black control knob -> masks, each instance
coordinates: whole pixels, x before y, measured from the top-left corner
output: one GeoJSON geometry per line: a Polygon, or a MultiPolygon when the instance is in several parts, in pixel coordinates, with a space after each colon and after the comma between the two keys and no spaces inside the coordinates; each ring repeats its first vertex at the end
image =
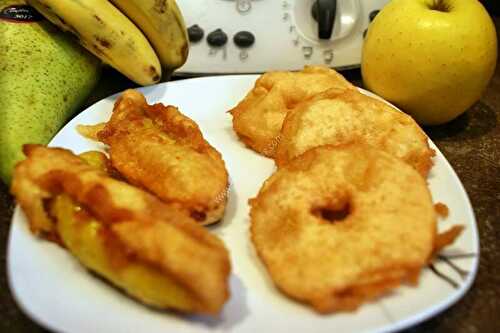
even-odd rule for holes
{"type": "Polygon", "coordinates": [[[336,12],[337,6],[337,0],[318,0],[313,4],[312,11],[312,15],[314,19],[318,22],[318,39],[330,39],[332,34],[335,21],[336,12]]]}
{"type": "Polygon", "coordinates": [[[251,46],[253,45],[255,41],[255,37],[254,36],[251,32],[247,31],[239,31],[239,32],[235,34],[233,38],[233,42],[238,46],[242,48],[246,48],[251,46]]]}
{"type": "Polygon", "coordinates": [[[208,34],[207,37],[207,41],[209,45],[215,47],[219,47],[224,46],[227,42],[228,38],[227,34],[220,29],[216,29],[208,34]]]}
{"type": "Polygon", "coordinates": [[[193,25],[187,29],[188,34],[190,42],[197,42],[201,40],[202,39],[204,35],[204,30],[196,24],[194,25],[193,25]]]}
{"type": "Polygon", "coordinates": [[[371,12],[370,11],[369,18],[370,22],[374,20],[374,19],[380,11],[381,10],[375,10],[371,12]]]}

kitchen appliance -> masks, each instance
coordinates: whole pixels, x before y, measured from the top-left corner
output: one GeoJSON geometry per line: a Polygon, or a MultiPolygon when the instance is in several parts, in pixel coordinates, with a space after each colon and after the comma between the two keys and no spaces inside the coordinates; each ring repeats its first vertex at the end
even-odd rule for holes
{"type": "Polygon", "coordinates": [[[360,66],[362,42],[369,23],[389,0],[208,0],[176,0],[185,18],[191,42],[189,57],[185,65],[178,70],[177,74],[192,75],[234,73],[258,73],[270,70],[289,70],[300,69],[309,64],[321,64],[340,69],[360,66]]]}

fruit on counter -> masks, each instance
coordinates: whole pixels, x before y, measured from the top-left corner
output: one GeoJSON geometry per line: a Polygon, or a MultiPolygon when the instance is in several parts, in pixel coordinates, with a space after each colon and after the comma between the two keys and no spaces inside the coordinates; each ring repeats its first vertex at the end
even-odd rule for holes
{"type": "Polygon", "coordinates": [[[63,30],[72,33],[83,46],[106,63],[110,65],[135,82],[141,85],[148,85],[156,83],[161,79],[162,72],[159,60],[150,43],[139,29],[121,12],[107,0],[86,0],[82,1],[62,0],[26,0],[48,19],[63,30]]]}
{"type": "Polygon", "coordinates": [[[100,61],[51,24],[40,16],[22,0],[0,0],[0,89],[1,93],[0,104],[0,180],[9,185],[12,170],[16,162],[24,158],[21,146],[26,143],[35,143],[46,144],[66,121],[71,117],[97,83],[100,71],[100,61]]]}
{"type": "Polygon", "coordinates": [[[363,80],[367,88],[395,104],[410,114],[420,123],[426,125],[435,125],[448,122],[464,112],[478,100],[488,84],[494,72],[497,56],[497,38],[494,25],[487,12],[478,0],[393,0],[381,10],[369,27],[363,48],[362,61],[362,72],[363,80]]]}
{"type": "Polygon", "coordinates": [[[175,69],[181,67],[187,59],[189,46],[187,31],[183,17],[175,1],[176,0],[110,0],[115,5],[139,27],[151,43],[159,58],[165,77],[175,69]]]}

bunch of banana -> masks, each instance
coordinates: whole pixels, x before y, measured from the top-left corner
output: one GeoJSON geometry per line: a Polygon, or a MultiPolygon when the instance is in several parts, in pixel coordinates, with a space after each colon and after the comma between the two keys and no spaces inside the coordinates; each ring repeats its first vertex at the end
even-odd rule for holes
{"type": "Polygon", "coordinates": [[[141,85],[151,85],[161,80],[163,68],[163,76],[167,77],[175,69],[181,66],[187,58],[188,46],[188,37],[182,16],[174,0],[111,0],[117,7],[107,0],[28,0],[28,2],[53,23],[62,29],[75,35],[80,44],[96,56],[122,73],[133,81],[141,85]]]}
{"type": "Polygon", "coordinates": [[[110,0],[137,25],[147,37],[153,46],[158,56],[164,71],[164,75],[168,75],[175,69],[180,67],[185,63],[188,53],[188,36],[183,17],[175,1],[176,0],[110,0]]]}
{"type": "Polygon", "coordinates": [[[101,62],[76,43],[66,34],[62,32],[28,6],[24,0],[0,0],[0,168],[0,180],[9,185],[14,164],[24,158],[21,147],[26,143],[46,144],[77,110],[98,82],[101,62]]]}

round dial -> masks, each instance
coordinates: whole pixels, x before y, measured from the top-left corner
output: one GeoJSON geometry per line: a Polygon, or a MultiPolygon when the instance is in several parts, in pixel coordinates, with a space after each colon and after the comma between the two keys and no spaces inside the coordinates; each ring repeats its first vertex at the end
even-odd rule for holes
{"type": "Polygon", "coordinates": [[[318,39],[328,40],[331,38],[335,21],[336,16],[337,4],[337,0],[316,0],[313,4],[311,11],[311,13],[314,19],[318,24],[318,39]]]}
{"type": "Polygon", "coordinates": [[[360,7],[359,0],[301,0],[297,1],[283,1],[284,16],[290,16],[290,21],[294,23],[297,32],[301,38],[315,45],[330,43],[348,36],[354,29],[360,15],[360,7]]]}

